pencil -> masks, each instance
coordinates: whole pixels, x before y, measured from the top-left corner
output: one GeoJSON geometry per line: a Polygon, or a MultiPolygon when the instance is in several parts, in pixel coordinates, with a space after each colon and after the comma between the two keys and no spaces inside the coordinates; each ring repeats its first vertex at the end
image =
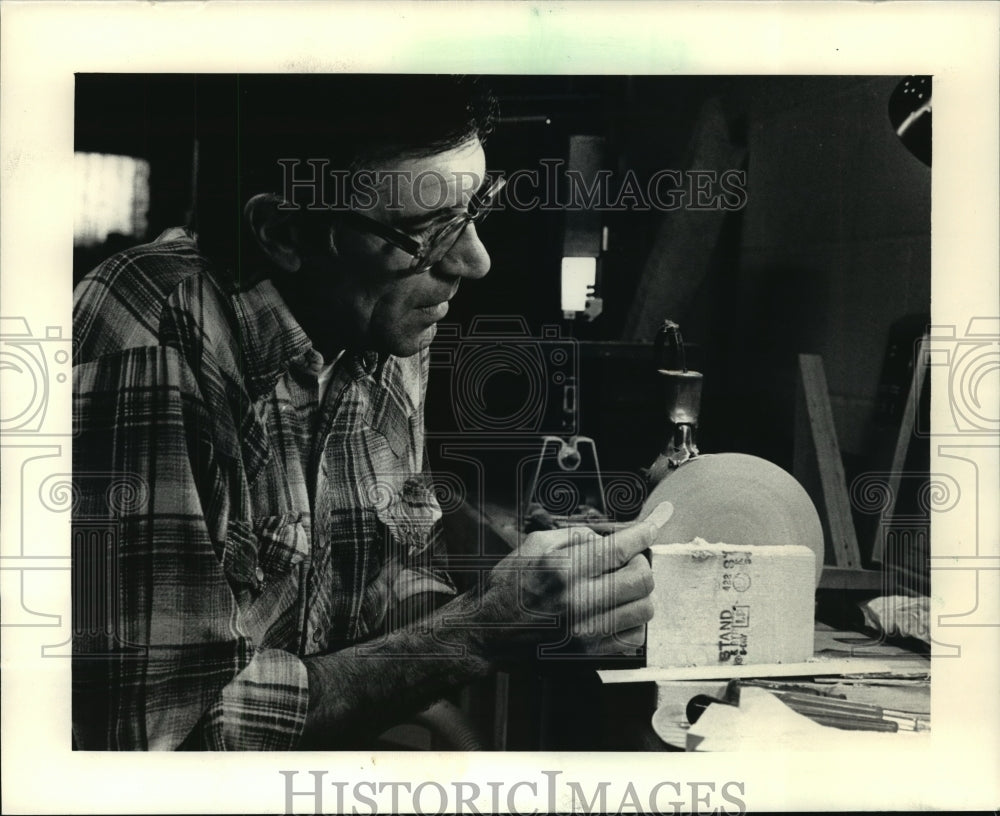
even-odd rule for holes
{"type": "Polygon", "coordinates": [[[843,730],[852,730],[894,733],[898,731],[898,724],[892,721],[882,720],[872,720],[821,714],[806,714],[809,718],[821,725],[837,728],[843,730]]]}

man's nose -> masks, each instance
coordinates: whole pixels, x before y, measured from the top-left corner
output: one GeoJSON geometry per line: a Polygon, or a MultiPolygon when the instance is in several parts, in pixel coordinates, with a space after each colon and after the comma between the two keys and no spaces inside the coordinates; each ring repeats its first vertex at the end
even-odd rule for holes
{"type": "Polygon", "coordinates": [[[477,233],[475,223],[469,223],[462,235],[456,243],[438,264],[440,271],[447,275],[472,279],[483,278],[490,270],[491,260],[487,250],[477,233]]]}

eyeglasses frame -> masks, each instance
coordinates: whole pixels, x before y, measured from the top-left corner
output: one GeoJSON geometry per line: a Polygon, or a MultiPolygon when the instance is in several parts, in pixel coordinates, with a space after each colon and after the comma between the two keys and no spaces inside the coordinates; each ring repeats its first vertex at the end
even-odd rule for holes
{"type": "Polygon", "coordinates": [[[438,238],[459,223],[464,222],[456,237],[456,244],[469,223],[480,223],[490,211],[497,196],[506,183],[504,176],[498,176],[483,193],[474,195],[471,204],[476,211],[463,213],[445,222],[425,241],[419,240],[383,222],[353,210],[346,210],[337,214],[354,225],[376,236],[412,256],[414,260],[411,269],[417,272],[423,271],[433,264],[425,264],[426,259],[438,238]]]}

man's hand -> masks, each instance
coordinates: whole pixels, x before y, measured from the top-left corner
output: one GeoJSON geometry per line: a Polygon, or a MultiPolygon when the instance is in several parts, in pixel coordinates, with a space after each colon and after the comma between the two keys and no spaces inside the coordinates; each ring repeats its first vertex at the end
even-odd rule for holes
{"type": "Polygon", "coordinates": [[[346,744],[358,733],[374,734],[461,684],[486,675],[495,667],[494,662],[543,645],[564,646],[572,637],[571,647],[592,654],[631,652],[643,644],[643,625],[652,618],[652,573],[642,552],[650,546],[659,527],[669,519],[674,507],[664,501],[644,521],[604,536],[584,526],[529,534],[521,547],[493,567],[479,596],[469,592],[454,598],[416,626],[396,629],[378,643],[368,644],[368,659],[349,649],[303,658],[309,678],[309,708],[302,746],[316,747],[346,744]]]}
{"type": "Polygon", "coordinates": [[[650,594],[653,589],[652,569],[642,552],[650,546],[660,525],[666,520],[663,511],[642,522],[603,537],[586,526],[536,532],[526,538],[521,547],[502,560],[490,573],[482,597],[481,620],[488,651],[503,655],[516,647],[565,644],[569,636],[575,646],[591,654],[629,653],[644,644],[644,626],[654,615],[650,594]]]}

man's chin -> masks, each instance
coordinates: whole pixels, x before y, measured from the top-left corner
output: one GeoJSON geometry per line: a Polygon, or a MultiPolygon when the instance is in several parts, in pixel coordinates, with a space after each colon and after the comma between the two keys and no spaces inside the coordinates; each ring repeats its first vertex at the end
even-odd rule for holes
{"type": "Polygon", "coordinates": [[[401,357],[409,357],[418,353],[430,345],[436,334],[436,324],[432,324],[421,331],[412,333],[397,339],[392,345],[391,352],[394,356],[401,357]]]}

